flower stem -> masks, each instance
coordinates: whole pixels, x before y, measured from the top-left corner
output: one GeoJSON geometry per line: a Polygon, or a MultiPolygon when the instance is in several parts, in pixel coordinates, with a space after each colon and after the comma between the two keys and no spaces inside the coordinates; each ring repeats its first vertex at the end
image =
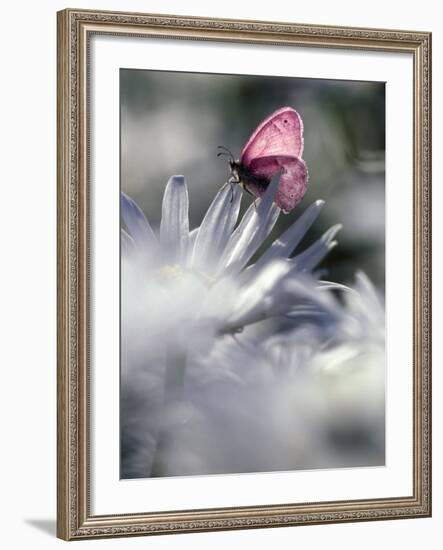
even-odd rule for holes
{"type": "Polygon", "coordinates": [[[151,468],[151,477],[158,477],[166,475],[167,467],[167,460],[174,441],[174,411],[181,402],[183,398],[184,384],[186,364],[187,359],[186,353],[183,349],[177,350],[167,350],[166,357],[165,382],[164,389],[164,398],[159,417],[159,428],[155,453],[151,468]]]}

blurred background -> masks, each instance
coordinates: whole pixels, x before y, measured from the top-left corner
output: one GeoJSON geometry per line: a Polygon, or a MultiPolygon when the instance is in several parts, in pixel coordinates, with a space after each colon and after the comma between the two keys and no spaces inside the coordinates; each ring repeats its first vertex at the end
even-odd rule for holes
{"type": "MultiPolygon", "coordinates": [[[[255,127],[274,110],[286,105],[294,107],[303,118],[305,144],[303,157],[307,164],[310,176],[308,192],[302,202],[290,214],[281,216],[268,240],[273,240],[315,199],[325,199],[326,205],[300,249],[308,245],[333,224],[340,223],[344,226],[338,236],[339,244],[322,264],[325,269],[324,278],[347,284],[352,283],[356,270],[363,269],[383,295],[384,291],[385,237],[385,83],[254,76],[183,73],[121,69],[121,187],[142,207],[153,227],[159,227],[162,196],[167,179],[174,174],[182,174],[186,177],[190,196],[190,228],[198,226],[216,192],[229,176],[229,167],[226,158],[216,158],[217,146],[222,145],[230,149],[236,158],[255,127]]],[[[245,210],[253,198],[246,193],[241,207],[245,210]]]]}

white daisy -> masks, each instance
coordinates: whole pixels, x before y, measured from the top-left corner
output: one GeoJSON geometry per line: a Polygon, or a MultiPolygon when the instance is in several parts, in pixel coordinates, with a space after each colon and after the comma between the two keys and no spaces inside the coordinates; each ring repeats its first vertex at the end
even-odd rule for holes
{"type": "MultiPolygon", "coordinates": [[[[323,201],[317,201],[308,208],[298,220],[275,241],[253,266],[247,267],[249,262],[272,230],[281,211],[273,202],[279,178],[273,181],[263,199],[252,204],[236,227],[242,195],[241,188],[224,185],[211,204],[199,228],[189,231],[187,186],[182,176],[174,176],[168,182],[164,195],[159,239],[155,234],[142,212],[133,200],[122,193],[121,209],[122,217],[128,231],[122,230],[122,250],[123,254],[122,279],[125,303],[131,298],[128,294],[137,294],[131,297],[139,305],[146,293],[150,300],[145,314],[154,314],[158,333],[163,325],[168,334],[163,335],[169,341],[178,335],[170,333],[173,326],[179,326],[181,333],[186,332],[185,342],[189,344],[190,332],[209,324],[219,333],[240,330],[247,325],[291,310],[291,287],[282,283],[298,274],[311,272],[336,243],[333,238],[341,226],[336,225],[308,249],[293,258],[288,258],[301,241],[323,206],[323,201]]],[[[200,338],[191,338],[195,345],[200,338]]]]}
{"type": "Polygon", "coordinates": [[[122,469],[127,477],[138,476],[140,471],[150,472],[154,455],[158,455],[159,439],[167,418],[168,403],[179,401],[188,375],[187,366],[195,356],[209,355],[217,342],[247,329],[291,314],[300,300],[300,287],[316,285],[317,281],[312,272],[336,243],[334,237],[341,226],[334,226],[306,250],[290,258],[323,206],[323,201],[316,201],[262,254],[255,264],[249,265],[251,260],[272,230],[281,211],[273,202],[279,179],[274,178],[262,199],[252,204],[238,221],[242,192],[239,186],[224,185],[217,194],[198,228],[190,231],[188,217],[189,204],[187,186],[182,176],[172,176],[165,189],[159,235],[155,234],[141,210],[132,199],[122,193],[121,216],[126,229],[121,230],[122,262],[121,274],[122,392],[122,469]],[[135,446],[143,449],[142,454],[130,452],[135,446]]]}

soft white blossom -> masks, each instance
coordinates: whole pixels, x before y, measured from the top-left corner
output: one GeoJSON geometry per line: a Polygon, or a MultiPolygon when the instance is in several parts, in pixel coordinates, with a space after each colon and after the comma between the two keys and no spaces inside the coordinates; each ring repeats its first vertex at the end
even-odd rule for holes
{"type": "Polygon", "coordinates": [[[217,194],[198,228],[189,229],[187,187],[182,175],[170,178],[164,194],[159,236],[155,233],[134,200],[122,194],[122,237],[122,477],[146,477],[152,475],[176,475],[383,464],[384,388],[384,309],[366,276],[359,274],[355,289],[317,279],[316,267],[336,243],[334,239],[340,225],[334,226],[309,247],[291,257],[324,204],[317,200],[251,264],[252,259],[272,230],[280,213],[273,201],[279,178],[274,178],[262,200],[252,204],[239,221],[241,188],[225,184],[217,194]],[[357,450],[345,438],[361,439],[357,450]]]}

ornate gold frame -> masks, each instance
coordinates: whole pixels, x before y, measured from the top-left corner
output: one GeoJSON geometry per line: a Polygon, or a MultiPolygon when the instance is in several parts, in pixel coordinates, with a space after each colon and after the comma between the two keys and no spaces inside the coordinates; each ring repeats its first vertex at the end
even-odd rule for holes
{"type": "Polygon", "coordinates": [[[157,534],[403,518],[431,516],[431,205],[431,33],[320,26],[254,21],[242,21],[128,13],[102,12],[70,9],[58,12],[58,342],[58,485],[57,534],[65,540],[99,537],[157,534]],[[88,41],[94,33],[271,44],[360,49],[411,53],[414,60],[414,296],[414,367],[413,371],[414,403],[413,496],[388,499],[291,504],[234,508],[193,510],[181,512],[138,513],[131,515],[94,516],[90,514],[88,483],[88,210],[88,132],[87,59],[88,41]]]}

